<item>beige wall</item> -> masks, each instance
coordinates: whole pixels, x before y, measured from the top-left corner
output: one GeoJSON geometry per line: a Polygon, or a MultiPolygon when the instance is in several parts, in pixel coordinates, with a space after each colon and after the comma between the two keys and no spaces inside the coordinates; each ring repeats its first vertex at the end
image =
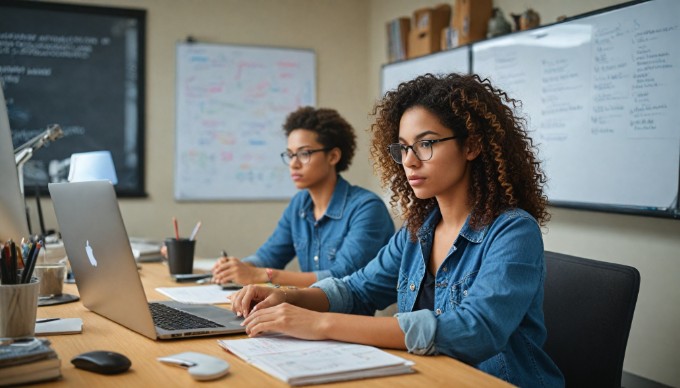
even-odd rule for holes
{"type": "MultiPolygon", "coordinates": [[[[373,175],[368,168],[368,138],[365,129],[368,123],[367,66],[368,4],[361,0],[337,1],[273,0],[86,0],[71,0],[76,3],[129,7],[147,9],[146,130],[146,189],[149,195],[148,199],[121,199],[121,207],[129,235],[162,238],[172,235],[171,218],[177,216],[182,232],[187,235],[199,219],[203,223],[198,237],[197,254],[208,257],[215,256],[223,248],[232,255],[241,256],[253,253],[272,231],[287,203],[283,201],[245,202],[175,202],[174,196],[175,106],[175,45],[190,35],[198,41],[312,49],[316,54],[317,76],[317,105],[335,108],[354,125],[358,136],[358,150],[351,168],[344,176],[354,183],[364,186],[372,186],[373,175]]],[[[53,212],[47,211],[50,226],[55,224],[53,212]]]]}
{"type": "MultiPolygon", "coordinates": [[[[213,256],[222,248],[235,255],[242,256],[252,252],[269,236],[286,202],[248,202],[176,203],[173,198],[175,107],[175,44],[190,35],[200,41],[305,48],[314,50],[317,55],[317,87],[318,105],[336,108],[354,125],[358,132],[359,151],[347,176],[354,183],[380,190],[368,161],[368,113],[379,92],[380,68],[386,61],[384,22],[399,16],[409,16],[414,9],[441,3],[433,0],[157,0],[73,0],[69,2],[142,8],[147,10],[146,189],[150,196],[146,199],[121,199],[121,207],[130,235],[162,238],[172,233],[171,216],[177,216],[186,234],[199,218],[203,223],[198,245],[198,255],[213,256]]],[[[553,218],[545,235],[546,249],[635,266],[641,272],[642,284],[625,363],[625,370],[671,385],[680,386],[680,369],[676,367],[680,346],[680,288],[676,283],[680,274],[680,221],[557,209],[553,209],[553,218]]],[[[622,2],[614,0],[578,0],[567,2],[560,0],[495,0],[504,11],[518,13],[531,6],[541,14],[544,24],[563,14],[572,15],[622,2]]],[[[49,226],[57,226],[48,203],[47,216],[49,226]]]]}

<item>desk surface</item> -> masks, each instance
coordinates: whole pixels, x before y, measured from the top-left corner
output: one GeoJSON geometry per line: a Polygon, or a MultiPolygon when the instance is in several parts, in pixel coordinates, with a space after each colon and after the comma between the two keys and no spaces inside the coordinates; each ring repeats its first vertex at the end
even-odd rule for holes
{"type": "MultiPolygon", "coordinates": [[[[81,317],[84,323],[82,334],[48,336],[62,361],[62,379],[44,385],[55,386],[154,386],[228,385],[232,387],[250,387],[255,386],[284,387],[288,385],[248,364],[218,346],[216,340],[222,338],[246,338],[246,335],[236,335],[163,341],[154,341],[89,311],[80,301],[61,305],[38,307],[38,318],[53,317],[81,317]],[[156,358],[186,351],[195,351],[219,357],[230,363],[230,373],[221,379],[209,382],[196,382],[181,368],[159,363],[156,358]],[[127,373],[111,376],[101,375],[77,369],[69,361],[77,354],[93,350],[109,350],[123,353],[132,361],[132,367],[127,373]]],[[[443,356],[430,357],[411,355],[404,351],[387,350],[391,353],[415,362],[415,373],[411,374],[369,379],[361,381],[362,386],[381,387],[408,386],[507,387],[507,383],[451,358],[443,356]]],[[[178,285],[169,278],[167,267],[160,263],[143,264],[139,272],[149,301],[167,299],[154,288],[178,285]]],[[[64,293],[77,294],[76,285],[64,285],[64,293]]],[[[333,383],[332,387],[354,386],[356,381],[333,383]]],[[[116,297],[116,290],[111,290],[111,297],[116,297]]]]}

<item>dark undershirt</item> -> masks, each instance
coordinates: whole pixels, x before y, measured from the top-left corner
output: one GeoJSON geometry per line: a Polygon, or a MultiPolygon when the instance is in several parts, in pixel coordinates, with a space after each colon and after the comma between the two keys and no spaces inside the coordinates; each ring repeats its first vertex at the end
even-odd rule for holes
{"type": "MultiPolygon", "coordinates": [[[[426,263],[426,268],[425,275],[422,281],[417,298],[412,311],[424,310],[425,309],[432,311],[434,311],[435,292],[435,276],[431,274],[426,263]]],[[[467,246],[467,240],[462,239],[458,245],[458,248],[454,255],[460,258],[462,254],[467,246]]]]}
{"type": "Polygon", "coordinates": [[[434,286],[435,282],[435,276],[430,273],[429,269],[426,268],[425,275],[421,284],[418,295],[413,308],[413,311],[423,310],[427,310],[434,311],[434,296],[435,290],[434,286]]]}

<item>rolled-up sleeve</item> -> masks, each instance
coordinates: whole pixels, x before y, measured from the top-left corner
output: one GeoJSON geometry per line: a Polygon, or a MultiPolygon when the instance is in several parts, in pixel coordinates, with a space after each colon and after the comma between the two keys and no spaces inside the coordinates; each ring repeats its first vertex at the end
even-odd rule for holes
{"type": "Polygon", "coordinates": [[[316,275],[317,281],[325,279],[333,276],[331,272],[331,270],[322,270],[320,271],[314,271],[315,275],[316,275]]]}
{"type": "Polygon", "coordinates": [[[405,334],[405,342],[408,352],[419,355],[433,355],[437,354],[435,343],[435,339],[437,327],[437,320],[432,310],[419,310],[414,312],[399,313],[394,316],[398,319],[400,327],[405,334]]]}
{"type": "Polygon", "coordinates": [[[329,312],[344,313],[348,313],[353,310],[354,302],[354,298],[350,289],[346,283],[342,279],[332,278],[327,278],[313,284],[311,288],[320,288],[326,295],[329,301],[329,312]]]}

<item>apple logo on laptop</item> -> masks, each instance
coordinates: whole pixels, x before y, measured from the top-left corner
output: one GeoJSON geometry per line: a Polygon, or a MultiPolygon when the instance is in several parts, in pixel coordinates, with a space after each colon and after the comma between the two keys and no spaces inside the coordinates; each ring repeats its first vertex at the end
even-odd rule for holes
{"type": "Polygon", "coordinates": [[[89,240],[87,240],[85,249],[89,260],[92,266],[97,266],[97,261],[93,253],[93,250],[89,243],[89,240]]]}

